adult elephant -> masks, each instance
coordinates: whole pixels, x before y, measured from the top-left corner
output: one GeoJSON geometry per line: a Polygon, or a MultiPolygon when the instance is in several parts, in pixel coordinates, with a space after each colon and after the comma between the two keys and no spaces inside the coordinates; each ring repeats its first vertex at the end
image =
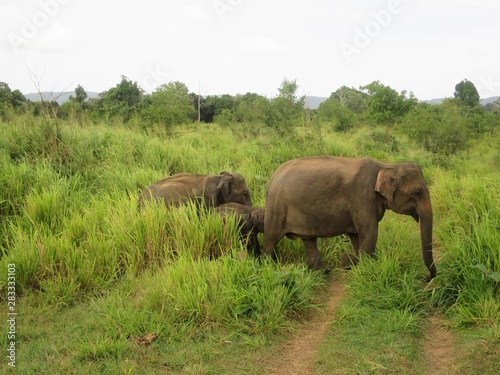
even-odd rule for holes
{"type": "Polygon", "coordinates": [[[305,244],[307,265],[313,269],[324,269],[317,247],[317,238],[348,234],[357,254],[361,252],[372,255],[375,250],[378,234],[378,224],[387,209],[398,213],[412,216],[420,224],[421,240],[423,259],[430,273],[430,278],[436,277],[436,272],[432,250],[432,238],[433,218],[431,200],[420,166],[412,162],[389,164],[366,158],[359,159],[330,156],[319,156],[291,160],[281,165],[272,176],[267,190],[266,199],[264,246],[264,253],[273,255],[275,245],[285,235],[290,238],[301,238],[305,244]]]}
{"type": "Polygon", "coordinates": [[[163,201],[166,206],[178,206],[184,204],[189,201],[193,201],[200,205],[207,207],[216,207],[224,203],[233,202],[251,206],[252,204],[250,191],[246,184],[245,179],[238,173],[235,172],[231,173],[223,172],[218,175],[208,174],[202,174],[182,173],[171,176],[152,184],[144,189],[141,194],[138,201],[138,207],[141,208],[145,201],[158,200],[163,201]]]}

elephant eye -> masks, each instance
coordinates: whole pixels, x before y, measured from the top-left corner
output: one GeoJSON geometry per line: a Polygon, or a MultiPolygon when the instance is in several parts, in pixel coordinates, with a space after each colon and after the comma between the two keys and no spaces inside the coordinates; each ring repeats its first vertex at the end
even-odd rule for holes
{"type": "Polygon", "coordinates": [[[418,189],[414,191],[413,194],[414,196],[419,197],[422,195],[422,190],[420,189],[418,189]]]}

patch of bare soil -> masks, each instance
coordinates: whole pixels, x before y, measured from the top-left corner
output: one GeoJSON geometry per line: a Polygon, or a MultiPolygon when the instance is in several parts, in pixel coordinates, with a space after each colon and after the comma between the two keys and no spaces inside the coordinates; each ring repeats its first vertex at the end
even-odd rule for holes
{"type": "Polygon", "coordinates": [[[312,317],[306,322],[302,323],[300,327],[294,332],[290,340],[285,343],[272,361],[267,366],[266,374],[281,375],[303,375],[314,374],[314,361],[315,355],[325,335],[329,325],[333,320],[335,312],[335,308],[339,305],[344,295],[344,285],[341,280],[333,279],[329,284],[326,290],[327,300],[324,308],[313,313],[312,317]]]}
{"type": "Polygon", "coordinates": [[[429,374],[436,375],[451,375],[456,373],[456,368],[454,364],[455,360],[455,354],[454,350],[455,344],[455,340],[453,334],[447,329],[445,321],[442,318],[434,316],[429,319],[429,325],[423,347],[429,368],[429,374]]]}

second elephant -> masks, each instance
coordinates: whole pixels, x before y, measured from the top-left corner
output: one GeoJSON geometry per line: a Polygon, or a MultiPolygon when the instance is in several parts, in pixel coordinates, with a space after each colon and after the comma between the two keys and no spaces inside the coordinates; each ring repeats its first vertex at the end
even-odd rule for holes
{"type": "Polygon", "coordinates": [[[264,233],[264,229],[265,207],[260,207],[248,206],[236,203],[227,203],[221,205],[216,208],[219,214],[223,217],[231,215],[236,215],[239,221],[241,234],[244,240],[247,240],[247,250],[257,256],[259,256],[261,252],[260,245],[258,239],[258,233],[264,233]]]}
{"type": "Polygon", "coordinates": [[[156,200],[164,202],[166,206],[179,206],[191,201],[197,202],[196,204],[207,207],[216,207],[224,203],[230,202],[234,202],[250,206],[252,205],[250,189],[247,186],[244,178],[238,173],[234,172],[232,173],[222,172],[218,175],[204,174],[182,173],[170,176],[164,179],[152,184],[144,189],[139,197],[138,204],[139,209],[143,206],[145,201],[151,201],[156,200]]]}

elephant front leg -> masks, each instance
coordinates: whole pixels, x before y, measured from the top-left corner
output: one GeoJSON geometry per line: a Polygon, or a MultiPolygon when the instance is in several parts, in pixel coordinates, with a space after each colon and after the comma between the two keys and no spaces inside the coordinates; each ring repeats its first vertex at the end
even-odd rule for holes
{"type": "Polygon", "coordinates": [[[306,257],[306,262],[309,268],[315,270],[326,270],[326,267],[321,260],[317,245],[317,239],[316,238],[312,239],[302,239],[305,247],[306,257]]]}
{"type": "Polygon", "coordinates": [[[359,237],[357,233],[348,233],[348,235],[351,241],[355,253],[346,253],[342,255],[341,262],[341,266],[348,269],[352,266],[358,264],[359,258],[359,237]]]}
{"type": "Polygon", "coordinates": [[[358,254],[363,253],[372,257],[375,253],[376,245],[378,237],[378,225],[367,228],[364,232],[358,233],[359,241],[359,247],[357,252],[358,254]]]}
{"type": "Polygon", "coordinates": [[[370,227],[365,230],[358,233],[350,233],[348,234],[355,250],[355,254],[344,254],[341,261],[341,265],[346,268],[349,268],[354,265],[358,264],[360,255],[365,254],[370,256],[374,256],[378,235],[378,227],[376,224],[374,228],[370,227]]]}
{"type": "Polygon", "coordinates": [[[261,255],[261,251],[260,244],[259,242],[257,233],[253,230],[252,230],[249,235],[247,247],[247,251],[253,253],[254,257],[258,257],[261,255]]]}

